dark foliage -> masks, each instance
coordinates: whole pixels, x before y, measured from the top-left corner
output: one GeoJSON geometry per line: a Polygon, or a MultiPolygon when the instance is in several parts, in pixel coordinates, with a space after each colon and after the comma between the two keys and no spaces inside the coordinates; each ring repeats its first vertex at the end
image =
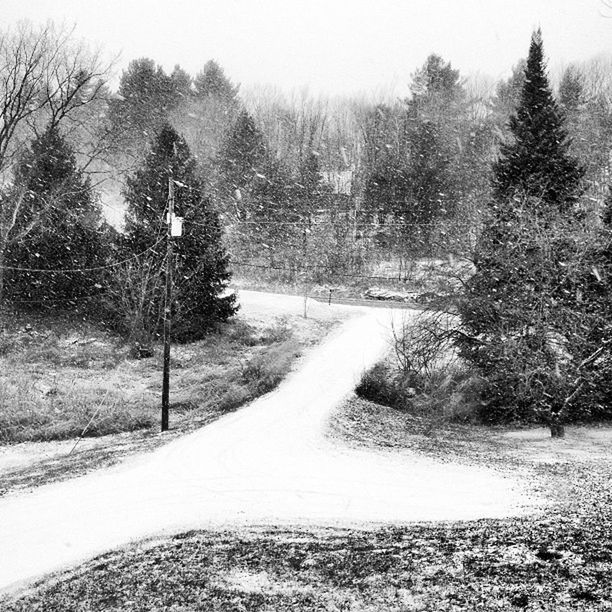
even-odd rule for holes
{"type": "Polygon", "coordinates": [[[74,153],[56,127],[48,127],[23,155],[16,169],[13,197],[21,199],[13,233],[17,238],[7,248],[5,265],[18,268],[50,270],[50,272],[6,271],[6,294],[16,303],[44,307],[56,305],[70,308],[76,306],[81,299],[99,291],[101,272],[87,269],[104,266],[106,262],[106,231],[89,181],[76,164],[74,153]]]}
{"type": "Polygon", "coordinates": [[[457,340],[462,355],[478,367],[486,379],[484,416],[488,420],[546,420],[551,426],[551,432],[559,434],[558,424],[564,420],[610,417],[608,385],[601,385],[609,370],[608,322],[610,314],[607,252],[610,236],[596,234],[582,219],[574,206],[581,191],[583,170],[568,152],[569,142],[545,73],[541,36],[537,31],[532,38],[520,104],[509,125],[515,140],[502,146],[501,157],[494,165],[495,201],[475,253],[476,272],[467,284],[460,311],[464,334],[457,340]]]}
{"type": "MultiPolygon", "coordinates": [[[[287,223],[301,220],[298,208],[315,186],[317,179],[317,168],[310,167],[305,169],[306,183],[297,185],[285,164],[270,151],[263,134],[247,111],[241,111],[227,136],[219,154],[220,188],[226,211],[239,222],[247,222],[235,237],[234,247],[247,257],[256,258],[263,256],[274,267],[279,263],[274,255],[273,247],[280,244],[284,247],[278,259],[286,263],[293,258],[292,253],[303,232],[287,223]]],[[[314,203],[308,201],[308,208],[314,203]]]]}
{"type": "Polygon", "coordinates": [[[404,408],[408,399],[406,394],[388,367],[381,363],[379,363],[363,374],[359,383],[355,389],[355,393],[360,397],[376,403],[395,408],[404,408]]]}
{"type": "Polygon", "coordinates": [[[534,421],[549,420],[554,413],[563,413],[564,420],[577,420],[610,418],[610,385],[605,383],[610,373],[610,273],[609,234],[595,235],[572,219],[566,219],[558,212],[536,213],[538,205],[520,208],[514,202],[498,205],[494,224],[486,228],[481,238],[476,259],[477,272],[468,282],[460,310],[464,334],[460,336],[459,344],[462,355],[479,368],[486,380],[483,415],[486,420],[534,421]]]}
{"type": "Polygon", "coordinates": [[[262,189],[266,181],[265,172],[269,162],[269,157],[263,135],[247,111],[242,111],[238,116],[223,145],[219,157],[219,166],[221,177],[221,190],[228,206],[235,211],[235,216],[240,220],[245,220],[251,209],[250,195],[258,189],[262,189]]]}
{"type": "Polygon", "coordinates": [[[488,186],[483,179],[483,154],[490,146],[490,127],[484,122],[467,122],[464,111],[469,103],[458,71],[437,55],[431,55],[413,77],[411,88],[412,97],[401,105],[393,107],[381,105],[372,110],[366,118],[365,135],[365,164],[364,209],[383,224],[386,219],[405,224],[404,228],[394,236],[392,227],[387,229],[388,239],[401,245],[401,250],[410,257],[428,255],[435,252],[439,242],[437,228],[444,228],[448,251],[452,224],[462,205],[468,206],[475,194],[488,191],[488,186]]]}
{"type": "MultiPolygon", "coordinates": [[[[169,179],[175,182],[175,214],[184,219],[183,237],[175,239],[175,297],[173,307],[173,337],[180,340],[201,338],[214,323],[228,319],[236,312],[235,295],[222,296],[229,282],[228,257],[224,249],[219,221],[196,176],[195,163],[184,140],[169,126],[165,126],[159,134],[144,164],[129,181],[125,195],[128,205],[124,252],[136,255],[150,249],[143,260],[150,269],[154,269],[158,275],[163,275],[167,207],[169,179]]],[[[156,306],[155,310],[160,312],[163,305],[162,283],[156,283],[154,292],[146,298],[156,306]]],[[[160,331],[160,317],[142,322],[153,335],[160,331]]]]}
{"type": "Polygon", "coordinates": [[[227,77],[219,64],[215,60],[210,60],[205,65],[201,72],[196,77],[194,83],[197,96],[202,98],[211,97],[215,97],[230,102],[234,102],[237,97],[239,87],[233,85],[227,77]]]}
{"type": "Polygon", "coordinates": [[[143,150],[146,150],[158,132],[167,121],[170,111],[175,108],[181,99],[181,89],[185,87],[185,76],[182,70],[176,68],[172,76],[168,76],[161,66],[155,64],[154,59],[142,58],[130,62],[127,69],[122,74],[116,98],[110,101],[109,118],[119,151],[128,151],[140,158],[143,150]]]}
{"type": "Polygon", "coordinates": [[[538,30],[532,37],[519,104],[509,123],[512,139],[501,145],[501,157],[494,165],[494,185],[497,199],[502,200],[516,196],[521,197],[531,196],[547,204],[566,210],[574,204],[580,194],[584,169],[569,154],[570,141],[563,123],[563,118],[552,93],[546,73],[541,34],[538,30]]]}

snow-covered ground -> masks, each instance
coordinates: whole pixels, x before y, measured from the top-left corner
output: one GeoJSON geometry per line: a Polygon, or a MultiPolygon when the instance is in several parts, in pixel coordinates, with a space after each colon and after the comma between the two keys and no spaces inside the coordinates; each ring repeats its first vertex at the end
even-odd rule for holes
{"type": "MultiPolygon", "coordinates": [[[[428,520],[465,519],[502,516],[524,512],[529,500],[522,495],[521,483],[486,469],[437,462],[414,454],[379,453],[339,446],[323,434],[331,411],[351,392],[362,371],[377,361],[388,348],[392,320],[397,325],[407,311],[389,309],[336,307],[313,302],[308,310],[311,317],[352,316],[306,356],[299,370],[291,375],[276,391],[192,434],[176,440],[153,453],[89,475],[0,499],[0,590],[141,538],[196,528],[270,524],[347,525],[428,520]]],[[[271,316],[303,310],[303,298],[241,291],[242,306],[271,316]]]]}

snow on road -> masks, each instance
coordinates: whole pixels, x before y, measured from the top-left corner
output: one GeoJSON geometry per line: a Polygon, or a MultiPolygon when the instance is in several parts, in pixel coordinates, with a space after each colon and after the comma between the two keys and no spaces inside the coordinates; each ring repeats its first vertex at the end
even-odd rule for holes
{"type": "MultiPolygon", "coordinates": [[[[274,392],[200,430],[164,446],[156,452],[86,476],[38,488],[30,493],[10,495],[0,500],[0,590],[146,536],[173,533],[186,529],[257,524],[294,524],[335,525],[497,517],[522,512],[520,483],[486,469],[442,463],[416,455],[371,452],[338,446],[323,435],[329,414],[353,388],[362,371],[378,360],[388,348],[391,320],[398,322],[408,311],[354,308],[354,315],[307,355],[300,368],[274,392]]],[[[280,315],[286,309],[301,313],[302,298],[241,292],[242,306],[280,315]]],[[[329,306],[313,303],[309,316],[330,317],[329,306]]],[[[350,307],[336,307],[342,312],[350,312],[350,307]]]]}

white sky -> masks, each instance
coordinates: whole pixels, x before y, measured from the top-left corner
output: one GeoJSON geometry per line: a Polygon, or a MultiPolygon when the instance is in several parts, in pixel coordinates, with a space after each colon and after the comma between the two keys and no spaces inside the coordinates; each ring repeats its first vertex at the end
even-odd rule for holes
{"type": "Polygon", "coordinates": [[[431,52],[437,52],[465,74],[483,73],[497,79],[508,74],[512,65],[526,54],[532,29],[541,25],[550,69],[612,51],[612,8],[607,9],[603,0],[0,0],[0,23],[5,26],[24,18],[41,23],[48,19],[76,26],[77,35],[91,42],[100,44],[109,55],[120,53],[118,72],[132,59],[149,56],[169,70],[177,63],[194,75],[209,58],[217,59],[233,81],[247,87],[256,83],[272,84],[286,90],[308,86],[311,92],[333,94],[403,92],[411,74],[431,52]]]}

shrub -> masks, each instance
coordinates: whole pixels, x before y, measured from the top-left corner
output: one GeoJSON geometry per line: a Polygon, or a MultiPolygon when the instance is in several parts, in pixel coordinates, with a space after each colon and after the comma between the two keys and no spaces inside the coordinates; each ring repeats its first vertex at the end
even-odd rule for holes
{"type": "Polygon", "coordinates": [[[481,388],[483,380],[473,369],[459,363],[457,363],[435,371],[427,378],[423,390],[412,399],[412,410],[424,414],[438,416],[441,420],[452,421],[479,421],[482,405],[480,400],[481,388]]]}
{"type": "Polygon", "coordinates": [[[355,390],[356,394],[360,397],[376,403],[396,408],[400,408],[405,407],[408,399],[408,394],[404,388],[398,383],[397,377],[393,375],[390,368],[387,364],[380,362],[363,374],[360,381],[355,390]]]}
{"type": "Polygon", "coordinates": [[[255,393],[259,395],[273,390],[284,378],[290,371],[294,360],[300,353],[299,344],[294,340],[288,340],[280,344],[272,346],[258,354],[250,360],[244,369],[242,375],[243,381],[249,384],[255,393]]]}
{"type": "Polygon", "coordinates": [[[252,399],[252,395],[249,389],[234,383],[231,383],[220,399],[218,405],[219,410],[222,412],[229,412],[238,408],[252,399]]]}

